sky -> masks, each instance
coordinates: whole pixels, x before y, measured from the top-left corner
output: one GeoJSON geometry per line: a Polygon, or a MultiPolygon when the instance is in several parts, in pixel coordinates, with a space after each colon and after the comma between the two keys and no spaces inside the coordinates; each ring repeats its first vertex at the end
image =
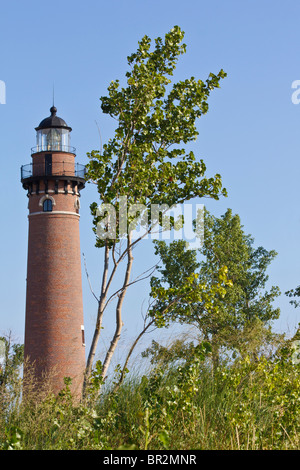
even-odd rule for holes
{"type": "MultiPolygon", "coordinates": [[[[136,50],[139,40],[146,34],[152,38],[162,37],[176,24],[185,32],[186,54],[180,58],[173,81],[194,77],[205,80],[210,72],[217,73],[222,67],[227,76],[209,98],[209,111],[198,123],[199,136],[193,147],[194,154],[205,161],[208,177],[220,173],[229,196],[218,201],[204,200],[205,206],[218,217],[229,208],[240,216],[245,231],[254,237],[255,245],[276,250],[278,254],[269,269],[269,285],[279,285],[282,294],[275,304],[281,308],[280,318],[274,324],[274,330],[291,335],[300,320],[299,310],[293,308],[284,293],[300,284],[300,219],[299,196],[300,154],[300,107],[296,85],[300,89],[300,60],[299,56],[300,32],[299,24],[300,4],[298,0],[233,0],[206,2],[199,0],[115,0],[111,2],[100,0],[52,2],[12,0],[0,3],[0,81],[5,83],[5,101],[0,89],[0,156],[2,163],[0,192],[2,268],[0,272],[0,335],[11,331],[18,342],[22,342],[24,337],[28,225],[26,193],[20,182],[20,166],[31,162],[30,150],[35,144],[35,128],[49,113],[54,93],[58,114],[73,128],[71,145],[77,148],[77,162],[84,164],[88,163],[87,152],[100,147],[100,131],[102,144],[112,137],[115,122],[101,111],[99,98],[106,94],[110,80],[123,79],[128,68],[126,57],[136,50]]],[[[84,254],[93,288],[97,292],[100,285],[102,252],[95,248],[89,204],[97,200],[95,188],[88,184],[81,196],[81,250],[84,254]]],[[[147,285],[146,281],[124,304],[124,332],[123,347],[129,344],[142,325],[141,313],[147,301],[147,285]]],[[[83,297],[87,346],[91,340],[97,305],[89,289],[83,266],[83,297]]],[[[136,251],[134,276],[153,265],[152,246],[148,244],[136,251]]],[[[113,310],[105,323],[104,337],[99,350],[104,347],[114,326],[113,310]]]]}

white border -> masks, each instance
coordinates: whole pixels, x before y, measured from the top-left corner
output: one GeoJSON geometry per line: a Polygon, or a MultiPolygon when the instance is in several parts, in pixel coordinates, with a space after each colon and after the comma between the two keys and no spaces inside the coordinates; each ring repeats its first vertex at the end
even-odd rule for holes
{"type": "Polygon", "coordinates": [[[44,211],[46,212],[42,211],[39,212],[35,212],[28,215],[28,217],[36,215],[41,215],[39,214],[48,215],[54,215],[59,214],[70,215],[74,215],[78,217],[81,215],[75,212],[67,211],[48,211],[50,212],[44,211]]]}

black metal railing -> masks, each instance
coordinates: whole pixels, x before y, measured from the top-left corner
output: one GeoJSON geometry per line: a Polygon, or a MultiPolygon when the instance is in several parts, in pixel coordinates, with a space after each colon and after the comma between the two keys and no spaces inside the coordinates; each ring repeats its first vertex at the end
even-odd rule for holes
{"type": "Polygon", "coordinates": [[[62,145],[58,143],[54,144],[50,144],[46,144],[37,146],[31,148],[31,154],[33,154],[41,152],[63,152],[75,154],[76,152],[76,148],[68,145],[62,145]]]}
{"type": "Polygon", "coordinates": [[[62,162],[53,162],[51,169],[47,168],[47,171],[44,164],[31,163],[21,166],[21,181],[30,178],[34,177],[38,177],[64,176],[81,178],[85,178],[86,170],[86,166],[78,163],[73,164],[69,162],[60,161],[62,162]]]}

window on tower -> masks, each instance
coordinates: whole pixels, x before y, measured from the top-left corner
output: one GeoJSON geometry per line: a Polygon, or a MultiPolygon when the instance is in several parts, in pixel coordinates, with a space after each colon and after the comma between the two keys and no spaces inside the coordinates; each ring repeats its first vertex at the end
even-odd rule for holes
{"type": "Polygon", "coordinates": [[[43,203],[43,211],[46,212],[51,212],[52,210],[53,204],[51,199],[45,199],[45,201],[43,203]]]}
{"type": "Polygon", "coordinates": [[[81,325],[82,339],[82,346],[85,346],[85,338],[84,325],[81,325]]]}

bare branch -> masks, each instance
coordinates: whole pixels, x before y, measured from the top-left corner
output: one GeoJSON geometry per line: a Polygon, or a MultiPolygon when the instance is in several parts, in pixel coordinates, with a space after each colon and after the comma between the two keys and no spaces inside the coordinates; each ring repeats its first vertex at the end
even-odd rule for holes
{"type": "Polygon", "coordinates": [[[94,296],[97,301],[98,303],[99,301],[99,299],[94,292],[94,291],[91,284],[90,279],[88,272],[86,263],[86,259],[84,253],[83,254],[84,261],[85,271],[89,285],[92,295],[94,296]]]}
{"type": "Polygon", "coordinates": [[[102,139],[100,129],[98,124],[96,120],[95,121],[98,131],[100,140],[100,155],[102,155],[102,139]]]}
{"type": "Polygon", "coordinates": [[[113,393],[117,391],[124,380],[127,367],[131,356],[136,346],[142,337],[147,331],[148,329],[155,321],[153,318],[146,326],[144,322],[144,327],[143,329],[136,338],[131,347],[128,353],[121,372],[120,378],[118,382],[115,386],[113,390],[113,393]]]}
{"type": "Polygon", "coordinates": [[[154,273],[157,268],[158,264],[156,264],[141,274],[133,281],[124,286],[113,293],[108,299],[104,307],[104,309],[106,308],[109,303],[113,300],[113,298],[120,294],[124,289],[126,289],[132,285],[137,283],[148,278],[154,273]],[[140,277],[142,276],[148,272],[150,271],[151,269],[151,272],[145,276],[144,277],[140,277]]]}

